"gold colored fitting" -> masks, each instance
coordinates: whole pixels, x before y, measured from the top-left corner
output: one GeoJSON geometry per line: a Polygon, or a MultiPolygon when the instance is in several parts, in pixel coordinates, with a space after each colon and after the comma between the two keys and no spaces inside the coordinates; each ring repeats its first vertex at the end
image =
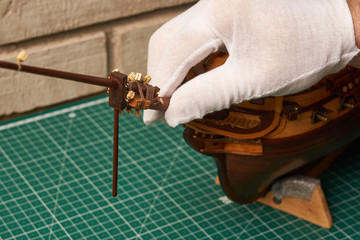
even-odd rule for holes
{"type": "Polygon", "coordinates": [[[142,79],[142,74],[140,73],[136,73],[135,77],[135,81],[140,82],[142,79]]]}
{"type": "Polygon", "coordinates": [[[349,82],[348,85],[348,87],[350,90],[353,89],[354,85],[352,82],[349,82]]]}
{"type": "Polygon", "coordinates": [[[131,90],[131,91],[128,92],[126,97],[126,101],[128,101],[134,99],[135,95],[135,92],[131,90]]]}
{"type": "Polygon", "coordinates": [[[132,113],[132,109],[130,108],[126,108],[125,110],[127,114],[131,114],[132,113]]]}
{"type": "Polygon", "coordinates": [[[316,118],[317,118],[322,121],[326,121],[324,122],[328,121],[328,118],[327,117],[320,114],[316,114],[316,118]]]}
{"type": "Polygon", "coordinates": [[[107,88],[107,93],[110,94],[110,88],[107,88]]]}
{"type": "Polygon", "coordinates": [[[162,98],[159,98],[160,103],[163,105],[164,105],[164,102],[162,98]]]}
{"type": "Polygon", "coordinates": [[[147,84],[150,82],[151,78],[149,75],[146,75],[143,80],[144,83],[147,84]]]}
{"type": "Polygon", "coordinates": [[[26,60],[28,56],[27,52],[25,50],[21,50],[19,54],[17,55],[16,59],[18,62],[22,62],[26,60]]]}
{"type": "Polygon", "coordinates": [[[134,113],[136,117],[140,117],[141,115],[140,110],[139,109],[135,109],[134,112],[134,113]]]}
{"type": "Polygon", "coordinates": [[[343,86],[342,90],[344,93],[348,92],[348,87],[347,86],[343,86]]]}
{"type": "Polygon", "coordinates": [[[120,72],[120,70],[119,69],[115,69],[111,72],[120,72]]]}
{"type": "Polygon", "coordinates": [[[344,103],[344,105],[346,108],[350,108],[353,109],[355,107],[354,104],[348,103],[344,103]]]}
{"type": "Polygon", "coordinates": [[[128,75],[127,79],[130,81],[133,81],[135,79],[135,75],[137,75],[133,72],[132,72],[128,75]]]}
{"type": "Polygon", "coordinates": [[[360,78],[356,78],[354,81],[354,82],[357,86],[360,82],[360,78]]]}

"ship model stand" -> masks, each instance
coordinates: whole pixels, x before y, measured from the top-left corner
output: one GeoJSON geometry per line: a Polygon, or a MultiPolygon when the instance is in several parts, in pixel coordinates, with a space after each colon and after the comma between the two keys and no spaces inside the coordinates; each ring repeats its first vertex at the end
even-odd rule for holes
{"type": "MultiPolygon", "coordinates": [[[[225,194],[233,201],[242,204],[250,203],[256,201],[281,210],[328,229],[332,226],[331,215],[323,192],[318,177],[345,149],[350,143],[360,136],[360,70],[348,66],[340,72],[327,76],[311,88],[296,94],[286,96],[270,97],[234,104],[228,109],[209,114],[202,119],[198,119],[184,125],[184,138],[191,147],[203,154],[213,157],[217,166],[218,171],[217,184],[221,186],[225,194]]],[[[212,55],[190,70],[187,80],[221,65],[225,62],[228,54],[220,52],[212,55]]]]}
{"type": "MultiPolygon", "coordinates": [[[[333,162],[350,143],[360,136],[360,70],[351,67],[347,67],[338,73],[327,76],[308,90],[288,96],[270,97],[234,104],[228,109],[212,113],[184,125],[184,138],[190,146],[201,153],[214,158],[218,171],[217,183],[221,186],[225,194],[233,201],[242,204],[257,201],[289,213],[323,227],[330,228],[332,224],[329,208],[317,177],[333,162]]],[[[162,98],[158,96],[160,89],[147,83],[151,77],[133,73],[126,75],[115,69],[108,78],[104,78],[30,66],[21,64],[27,56],[23,51],[17,58],[18,64],[0,61],[0,67],[15,70],[107,87],[109,95],[109,106],[114,109],[113,162],[113,197],[117,196],[119,115],[124,111],[131,113],[133,108],[136,116],[140,116],[140,109],[150,109],[166,111],[170,98],[162,98]]],[[[222,65],[228,57],[227,53],[219,52],[210,56],[190,70],[185,82],[198,75],[222,65]]]]}

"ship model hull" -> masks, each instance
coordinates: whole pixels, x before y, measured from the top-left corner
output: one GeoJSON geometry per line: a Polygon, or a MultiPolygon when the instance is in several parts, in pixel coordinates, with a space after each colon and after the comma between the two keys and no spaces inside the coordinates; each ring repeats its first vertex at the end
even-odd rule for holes
{"type": "MultiPolygon", "coordinates": [[[[185,124],[184,137],[187,143],[193,148],[201,153],[213,157],[217,166],[219,179],[223,190],[229,198],[238,203],[251,203],[264,194],[275,180],[285,175],[314,164],[330,154],[337,152],[360,136],[360,71],[354,68],[348,67],[338,73],[330,75],[323,79],[319,83],[307,90],[293,95],[260,99],[233,105],[228,109],[210,114],[201,119],[185,124]]],[[[193,69],[189,78],[222,64],[227,56],[222,54],[215,56],[215,60],[203,62],[193,69]],[[216,63],[216,58],[220,59],[216,63]]]]}

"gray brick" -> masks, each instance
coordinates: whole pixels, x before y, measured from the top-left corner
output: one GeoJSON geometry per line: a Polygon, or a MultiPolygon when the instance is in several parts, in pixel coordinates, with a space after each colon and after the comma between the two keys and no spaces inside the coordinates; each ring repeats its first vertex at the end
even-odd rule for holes
{"type": "Polygon", "coordinates": [[[148,42],[153,32],[154,32],[164,23],[182,12],[186,8],[181,8],[167,11],[160,15],[155,16],[151,18],[144,17],[121,24],[112,28],[111,34],[109,34],[109,38],[111,52],[109,52],[110,60],[110,69],[118,68],[123,72],[127,74],[133,71],[138,72],[146,73],[148,42]]]}
{"type": "Polygon", "coordinates": [[[157,9],[189,3],[196,2],[193,0],[158,0],[154,1],[146,0],[59,0],[28,0],[24,1],[8,0],[1,0],[0,9],[0,45],[17,42],[24,40],[69,30],[131,16],[157,9]]]}
{"type": "MultiPolygon", "coordinates": [[[[28,111],[38,107],[50,105],[93,93],[103,90],[104,88],[90,85],[30,74],[0,69],[0,115],[9,114],[16,112],[28,111]]],[[[107,59],[105,34],[100,32],[78,35],[68,35],[64,38],[46,42],[29,47],[26,49],[29,55],[24,64],[51,68],[60,70],[87,74],[106,77],[107,73],[107,59]]],[[[15,60],[18,50],[4,54],[0,54],[0,59],[16,62],[15,60]]]]}

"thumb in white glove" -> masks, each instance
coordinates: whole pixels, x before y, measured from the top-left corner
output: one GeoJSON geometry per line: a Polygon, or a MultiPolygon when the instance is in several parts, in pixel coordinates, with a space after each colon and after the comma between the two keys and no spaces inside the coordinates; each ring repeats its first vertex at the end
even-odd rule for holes
{"type": "MultiPolygon", "coordinates": [[[[171,97],[170,105],[164,116],[165,120],[169,125],[174,127],[179,124],[188,122],[197,118],[201,118],[208,113],[219,110],[228,108],[231,104],[262,97],[292,94],[310,87],[326,75],[338,71],[354,58],[359,51],[355,44],[353,24],[351,15],[346,0],[305,0],[299,1],[277,0],[268,1],[264,0],[230,0],[226,1],[202,0],[186,12],[167,23],[152,36],[149,45],[148,73],[153,77],[152,85],[156,85],[161,89],[160,96],[171,97]],[[179,87],[190,68],[199,62],[211,53],[217,51],[221,46],[226,46],[229,56],[224,65],[197,77],[179,87]]],[[[144,123],[149,124],[154,123],[161,118],[163,113],[151,110],[146,110],[144,116],[144,123]]]]}

